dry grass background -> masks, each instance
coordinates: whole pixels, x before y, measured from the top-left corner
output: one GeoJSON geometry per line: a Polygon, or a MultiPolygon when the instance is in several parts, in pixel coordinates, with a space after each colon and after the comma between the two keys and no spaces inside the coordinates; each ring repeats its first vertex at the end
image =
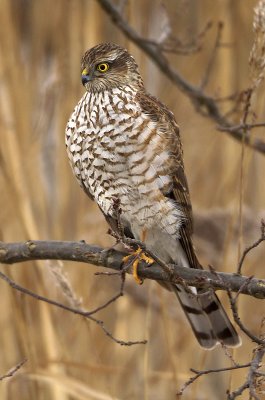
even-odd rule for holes
{"type": "MultiPolygon", "coordinates": [[[[185,163],[196,217],[196,243],[203,262],[210,262],[223,271],[234,271],[237,262],[239,235],[236,228],[239,218],[239,182],[241,163],[241,146],[223,133],[216,131],[214,124],[197,114],[189,102],[157,69],[140,50],[127,41],[94,0],[1,0],[0,5],[0,194],[0,239],[4,241],[23,241],[29,239],[85,240],[90,243],[108,246],[113,242],[106,234],[107,227],[98,209],[83,193],[72,175],[65,152],[64,129],[71,111],[83,92],[80,82],[79,62],[83,51],[98,43],[111,40],[127,47],[137,60],[149,91],[158,96],[173,110],[181,128],[185,154],[185,163]],[[209,218],[215,221],[212,230],[207,229],[209,218]]],[[[142,399],[149,400],[174,399],[176,391],[190,375],[189,368],[221,367],[229,364],[229,360],[220,347],[208,353],[199,348],[174,298],[151,281],[139,288],[128,277],[125,297],[101,312],[100,316],[114,335],[125,340],[149,339],[146,346],[121,347],[106,337],[98,327],[83,319],[20,294],[0,281],[0,376],[26,356],[27,364],[12,378],[0,382],[0,399],[41,400],[111,399],[128,400],[142,399]]],[[[252,43],[252,12],[256,1],[224,0],[211,0],[165,0],[175,33],[186,39],[194,38],[208,20],[224,22],[223,40],[230,45],[219,50],[208,89],[212,92],[225,95],[248,86],[248,58],[252,43]]],[[[94,277],[95,268],[83,264],[46,262],[42,261],[0,267],[13,279],[36,292],[66,303],[81,300],[84,308],[92,309],[116,293],[119,283],[115,278],[94,277]],[[75,298],[66,298],[55,273],[68,276],[75,298]]],[[[265,157],[247,149],[244,164],[244,225],[242,241],[246,244],[257,238],[260,215],[264,208],[265,189],[264,182],[265,157]]],[[[201,378],[184,394],[183,399],[224,399],[227,387],[233,388],[242,383],[246,370],[201,378]]],[[[127,18],[143,36],[155,38],[161,28],[159,0],[130,0],[127,18]]],[[[214,43],[214,29],[206,36],[204,50],[189,57],[171,56],[172,61],[188,80],[198,84],[214,43]]],[[[258,333],[260,321],[264,314],[261,301],[241,297],[240,315],[254,333],[258,333]]],[[[247,260],[244,272],[264,278],[264,247],[247,260]]],[[[250,360],[253,345],[242,335],[244,347],[233,352],[239,363],[250,360]]],[[[254,99],[253,106],[260,121],[264,120],[264,84],[254,99]]],[[[264,130],[257,132],[264,138],[264,130]]]]}

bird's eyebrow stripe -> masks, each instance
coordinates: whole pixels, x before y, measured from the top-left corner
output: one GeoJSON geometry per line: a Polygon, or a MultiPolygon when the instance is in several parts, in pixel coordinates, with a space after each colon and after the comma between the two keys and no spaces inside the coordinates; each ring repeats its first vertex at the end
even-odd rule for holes
{"type": "Polygon", "coordinates": [[[117,57],[118,56],[111,55],[113,56],[109,55],[106,55],[105,58],[99,59],[99,63],[104,62],[111,62],[109,63],[116,61],[117,57]]]}
{"type": "Polygon", "coordinates": [[[116,62],[116,59],[112,60],[107,59],[103,59],[99,61],[95,64],[98,65],[104,63],[109,63],[107,64],[112,65],[115,60],[116,62]]]}

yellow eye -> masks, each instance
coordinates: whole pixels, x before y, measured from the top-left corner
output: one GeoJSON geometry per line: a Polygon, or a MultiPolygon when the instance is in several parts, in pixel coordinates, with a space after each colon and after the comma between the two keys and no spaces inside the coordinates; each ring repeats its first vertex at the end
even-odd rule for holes
{"type": "Polygon", "coordinates": [[[97,70],[101,72],[106,72],[109,68],[109,64],[107,63],[101,63],[97,65],[97,70]]]}

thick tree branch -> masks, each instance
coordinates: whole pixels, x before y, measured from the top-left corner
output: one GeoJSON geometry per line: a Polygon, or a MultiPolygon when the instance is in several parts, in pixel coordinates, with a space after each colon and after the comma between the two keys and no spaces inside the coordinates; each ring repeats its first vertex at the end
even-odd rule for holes
{"type": "Polygon", "coordinates": [[[211,119],[224,131],[241,143],[244,137],[245,144],[263,154],[265,154],[265,142],[257,138],[245,137],[244,130],[239,126],[237,130],[221,111],[217,101],[212,97],[207,95],[199,88],[192,85],[181,76],[179,72],[172,67],[163,53],[159,45],[140,36],[128,23],[123,17],[118,8],[109,0],[98,0],[99,4],[110,17],[114,23],[123,33],[149,56],[154,62],[165,76],[173,82],[183,93],[189,97],[197,111],[211,119]]]}
{"type": "MultiPolygon", "coordinates": [[[[6,243],[0,242],[0,263],[9,264],[33,260],[41,260],[56,259],[87,263],[120,271],[124,254],[111,248],[109,249],[104,249],[100,247],[88,245],[83,241],[78,242],[56,241],[26,241],[28,242],[6,243]]],[[[265,280],[247,277],[236,274],[231,274],[186,268],[181,267],[176,265],[172,266],[172,277],[155,262],[151,267],[144,263],[140,263],[138,272],[140,277],[154,280],[169,281],[178,283],[182,280],[189,285],[199,287],[209,287],[215,290],[221,289],[221,290],[237,292],[261,299],[265,299],[265,280]]],[[[131,272],[130,268],[127,272],[131,272]]]]}

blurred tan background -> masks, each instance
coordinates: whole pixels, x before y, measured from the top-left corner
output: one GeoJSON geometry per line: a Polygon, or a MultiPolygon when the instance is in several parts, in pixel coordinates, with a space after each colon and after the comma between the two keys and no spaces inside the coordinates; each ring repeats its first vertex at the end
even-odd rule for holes
{"type": "MultiPolygon", "coordinates": [[[[80,59],[84,51],[100,42],[111,41],[127,47],[137,60],[148,90],[172,109],[181,128],[186,168],[195,213],[195,242],[202,262],[228,272],[235,271],[238,260],[239,244],[246,246],[258,238],[260,219],[264,212],[265,187],[264,182],[265,157],[247,149],[244,158],[243,228],[240,233],[239,224],[241,145],[222,132],[217,131],[214,123],[197,114],[190,102],[154,65],[145,55],[122,35],[94,0],[0,0],[0,11],[0,241],[24,241],[29,239],[84,240],[88,243],[108,246],[114,242],[107,234],[107,226],[97,207],[83,193],[72,174],[65,151],[64,129],[71,112],[84,91],[80,81],[80,59]]],[[[99,314],[114,335],[124,340],[148,340],[148,344],[122,348],[106,336],[98,326],[77,316],[22,295],[0,281],[0,376],[25,357],[29,360],[14,377],[0,382],[0,400],[68,400],[85,399],[154,400],[175,399],[176,392],[190,376],[189,368],[218,368],[232,364],[221,348],[208,352],[200,349],[174,297],[152,282],[146,282],[140,288],[128,276],[125,291],[125,296],[99,314]]],[[[193,41],[209,20],[215,24],[204,38],[202,51],[189,56],[169,56],[172,63],[192,84],[199,84],[212,51],[218,21],[224,21],[223,42],[227,45],[218,50],[207,92],[224,97],[249,86],[248,59],[253,40],[252,23],[254,0],[164,0],[164,4],[175,34],[185,42],[193,41]]],[[[97,268],[70,262],[61,263],[44,261],[2,266],[1,270],[22,285],[38,293],[65,303],[75,305],[81,300],[83,308],[91,309],[103,303],[119,290],[119,280],[114,277],[94,277],[97,268]],[[63,290],[63,278],[71,285],[70,294],[63,290]]],[[[152,0],[129,0],[125,15],[138,32],[150,39],[156,39],[163,29],[161,2],[152,0]]],[[[243,382],[247,370],[203,377],[190,387],[182,397],[188,400],[224,399],[227,388],[234,389],[243,382]]],[[[241,318],[254,333],[258,334],[264,311],[261,301],[241,296],[240,311],[241,318]]],[[[264,246],[252,253],[245,263],[243,273],[264,278],[264,246]]],[[[233,352],[239,364],[250,361],[253,345],[242,333],[243,347],[233,352]]],[[[260,122],[265,120],[263,83],[253,99],[252,108],[260,122]]],[[[264,129],[252,133],[265,139],[264,129]]],[[[220,294],[228,308],[226,297],[220,294]]],[[[240,114],[234,120],[239,123],[240,114]]]]}

